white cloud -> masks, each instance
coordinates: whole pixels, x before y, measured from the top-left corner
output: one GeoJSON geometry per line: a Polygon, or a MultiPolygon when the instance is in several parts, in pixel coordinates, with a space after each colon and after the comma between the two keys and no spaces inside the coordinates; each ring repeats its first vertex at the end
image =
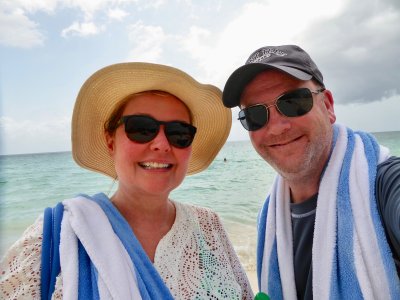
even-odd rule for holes
{"type": "Polygon", "coordinates": [[[63,37],[74,36],[84,36],[95,35],[99,33],[104,30],[104,27],[99,27],[92,22],[85,22],[81,23],[77,22],[75,22],[67,28],[63,29],[61,34],[63,37]]]}
{"type": "Polygon", "coordinates": [[[137,23],[133,24],[128,27],[130,41],[134,43],[134,48],[130,51],[128,59],[134,61],[138,61],[157,62],[160,58],[163,52],[163,44],[167,41],[168,37],[165,33],[162,27],[158,26],[150,26],[144,25],[142,21],[138,21],[137,23]]]}
{"type": "Polygon", "coordinates": [[[12,154],[27,153],[28,150],[31,153],[52,151],[67,151],[71,149],[70,142],[70,118],[67,117],[39,122],[35,122],[28,120],[17,120],[7,117],[0,117],[0,129],[3,137],[1,143],[2,145],[1,154],[12,154]]]}
{"type": "Polygon", "coordinates": [[[183,37],[180,37],[179,41],[183,46],[186,51],[191,57],[195,61],[196,61],[201,65],[205,58],[210,56],[212,51],[211,42],[205,41],[210,38],[212,35],[210,31],[204,28],[201,28],[197,26],[191,26],[188,35],[183,37]]]}
{"type": "Polygon", "coordinates": [[[28,13],[34,13],[39,11],[43,11],[47,13],[53,13],[56,8],[58,3],[62,2],[64,0],[3,0],[1,4],[1,6],[9,9],[14,9],[18,8],[23,10],[27,12],[28,13]]]}
{"type": "Polygon", "coordinates": [[[64,7],[71,8],[76,8],[83,12],[85,16],[86,21],[93,19],[96,14],[102,11],[113,10],[122,10],[121,6],[122,7],[134,4],[138,10],[151,9],[156,9],[168,2],[165,0],[94,0],[59,0],[64,7]]]}
{"type": "Polygon", "coordinates": [[[342,52],[344,58],[345,58],[350,61],[357,62],[361,62],[367,59],[370,54],[367,48],[362,46],[353,45],[346,49],[342,52]]]}
{"type": "Polygon", "coordinates": [[[38,28],[38,24],[30,20],[25,14],[23,10],[19,9],[13,10],[12,12],[8,12],[4,11],[0,8],[0,44],[13,47],[29,48],[43,45],[45,39],[44,35],[40,32],[38,28]]]}
{"type": "Polygon", "coordinates": [[[66,0],[62,2],[64,7],[69,8],[73,8],[78,9],[84,13],[84,19],[86,22],[92,20],[94,16],[97,12],[107,8],[108,7],[115,2],[117,1],[113,0],[97,0],[95,1],[91,0],[66,0]]]}
{"type": "MultiPolygon", "coordinates": [[[[371,17],[371,18],[367,20],[366,24],[366,28],[372,30],[376,30],[382,32],[390,32],[394,25],[398,27],[398,23],[400,15],[399,11],[394,10],[393,7],[389,6],[376,12],[373,13],[377,13],[371,17]]],[[[396,34],[396,31],[391,33],[396,34]]]]}
{"type": "Polygon", "coordinates": [[[165,4],[169,3],[168,2],[168,0],[144,0],[139,3],[139,9],[158,9],[165,4]]]}
{"type": "Polygon", "coordinates": [[[257,1],[247,2],[243,7],[239,7],[237,16],[232,20],[216,35],[206,29],[200,29],[196,27],[192,27],[188,35],[181,38],[182,43],[189,54],[198,64],[208,79],[222,87],[230,73],[244,62],[251,53],[260,47],[268,45],[295,43],[300,40],[303,32],[318,20],[334,16],[340,13],[346,0],[337,0],[331,1],[322,7],[318,0],[293,1],[288,0],[264,2],[263,4],[257,1]],[[318,6],[318,13],[313,13],[318,6]]]}
{"type": "MultiPolygon", "coordinates": [[[[45,38],[44,34],[39,30],[40,24],[34,21],[36,13],[41,12],[48,14],[54,14],[63,9],[74,9],[84,13],[82,19],[76,18],[69,27],[64,29],[61,34],[64,37],[72,35],[84,37],[85,36],[97,34],[105,30],[105,24],[96,25],[94,20],[100,15],[105,13],[109,20],[121,20],[129,14],[118,6],[127,5],[131,3],[136,3],[140,0],[98,0],[94,1],[90,0],[3,0],[0,4],[0,44],[8,46],[26,48],[43,45],[45,38]]],[[[148,2],[146,5],[158,6],[164,2],[160,0],[148,2]]],[[[83,14],[76,14],[79,16],[83,14]]]]}
{"type": "Polygon", "coordinates": [[[117,8],[113,9],[109,9],[108,12],[108,17],[113,20],[122,21],[125,17],[129,15],[127,12],[121,9],[117,8]]]}

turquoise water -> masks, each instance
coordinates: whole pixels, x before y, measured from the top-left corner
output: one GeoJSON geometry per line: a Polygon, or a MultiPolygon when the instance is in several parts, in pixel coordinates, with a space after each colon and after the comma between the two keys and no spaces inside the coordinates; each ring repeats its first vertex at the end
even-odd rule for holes
{"type": "MultiPolygon", "coordinates": [[[[186,178],[181,186],[172,193],[171,198],[180,201],[211,208],[219,214],[226,228],[234,246],[242,262],[247,270],[255,270],[256,228],[256,219],[258,211],[266,196],[275,174],[272,168],[263,161],[255,151],[249,141],[228,142],[222,149],[215,160],[206,171],[186,178]]],[[[0,194],[1,198],[0,207],[0,232],[1,236],[0,255],[21,235],[25,228],[33,222],[45,207],[54,205],[61,200],[73,197],[79,193],[93,194],[101,191],[110,195],[115,188],[111,179],[103,175],[85,170],[77,166],[73,160],[70,151],[69,152],[52,153],[0,156],[0,194]]],[[[394,155],[400,156],[400,132],[375,133],[380,143],[388,147],[394,155]]]]}

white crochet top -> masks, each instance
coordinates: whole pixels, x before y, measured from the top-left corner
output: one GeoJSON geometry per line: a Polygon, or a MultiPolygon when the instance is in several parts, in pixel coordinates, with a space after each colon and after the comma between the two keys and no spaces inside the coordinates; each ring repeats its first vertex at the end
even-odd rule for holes
{"type": "MultiPolygon", "coordinates": [[[[205,208],[174,202],[176,209],[176,218],[171,230],[162,238],[157,247],[154,261],[154,265],[175,299],[254,299],[248,279],[230,242],[218,216],[210,210],[205,208]]],[[[3,258],[0,265],[0,299],[40,299],[40,274],[43,216],[41,216],[25,231],[23,235],[8,251],[3,258]]],[[[55,290],[52,299],[62,299],[62,273],[57,278],[55,290]]]]}

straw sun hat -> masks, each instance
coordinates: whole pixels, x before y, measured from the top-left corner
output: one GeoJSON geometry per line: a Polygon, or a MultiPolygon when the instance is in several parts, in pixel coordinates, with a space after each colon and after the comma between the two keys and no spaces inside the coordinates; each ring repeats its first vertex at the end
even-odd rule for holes
{"type": "Polygon", "coordinates": [[[150,90],[158,90],[170,93],[184,102],[191,112],[193,125],[198,129],[192,145],[192,152],[187,174],[194,174],[206,169],[216,156],[228,137],[231,126],[231,111],[223,106],[221,98],[221,92],[217,87],[199,83],[187,74],[175,68],[163,65],[147,63],[132,62],[110,65],[94,73],[83,85],[77,97],[72,118],[72,152],[74,160],[82,167],[105,174],[113,178],[117,178],[113,161],[109,154],[104,133],[104,125],[113,111],[127,96],[137,93],[150,90]]]}

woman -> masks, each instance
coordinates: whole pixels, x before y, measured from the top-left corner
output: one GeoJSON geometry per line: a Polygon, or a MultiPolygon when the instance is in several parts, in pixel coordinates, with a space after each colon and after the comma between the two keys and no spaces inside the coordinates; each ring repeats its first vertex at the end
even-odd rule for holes
{"type": "MultiPolygon", "coordinates": [[[[250,284],[217,215],[208,209],[180,203],[169,199],[170,192],[181,184],[186,174],[194,174],[207,168],[225,142],[229,133],[231,120],[231,111],[224,108],[220,100],[221,92],[214,86],[201,84],[180,70],[162,65],[143,63],[127,63],[108,66],[92,75],[82,87],[75,105],[72,121],[72,150],[75,161],[82,167],[102,173],[118,180],[118,188],[110,199],[103,193],[92,196],[81,195],[73,199],[63,201],[63,213],[59,245],[61,270],[56,280],[53,298],[173,299],[253,299],[250,284]]],[[[40,274],[41,260],[46,261],[47,248],[42,247],[43,218],[39,218],[12,247],[1,263],[0,298],[40,298],[40,281],[44,282],[40,274]]]]}

